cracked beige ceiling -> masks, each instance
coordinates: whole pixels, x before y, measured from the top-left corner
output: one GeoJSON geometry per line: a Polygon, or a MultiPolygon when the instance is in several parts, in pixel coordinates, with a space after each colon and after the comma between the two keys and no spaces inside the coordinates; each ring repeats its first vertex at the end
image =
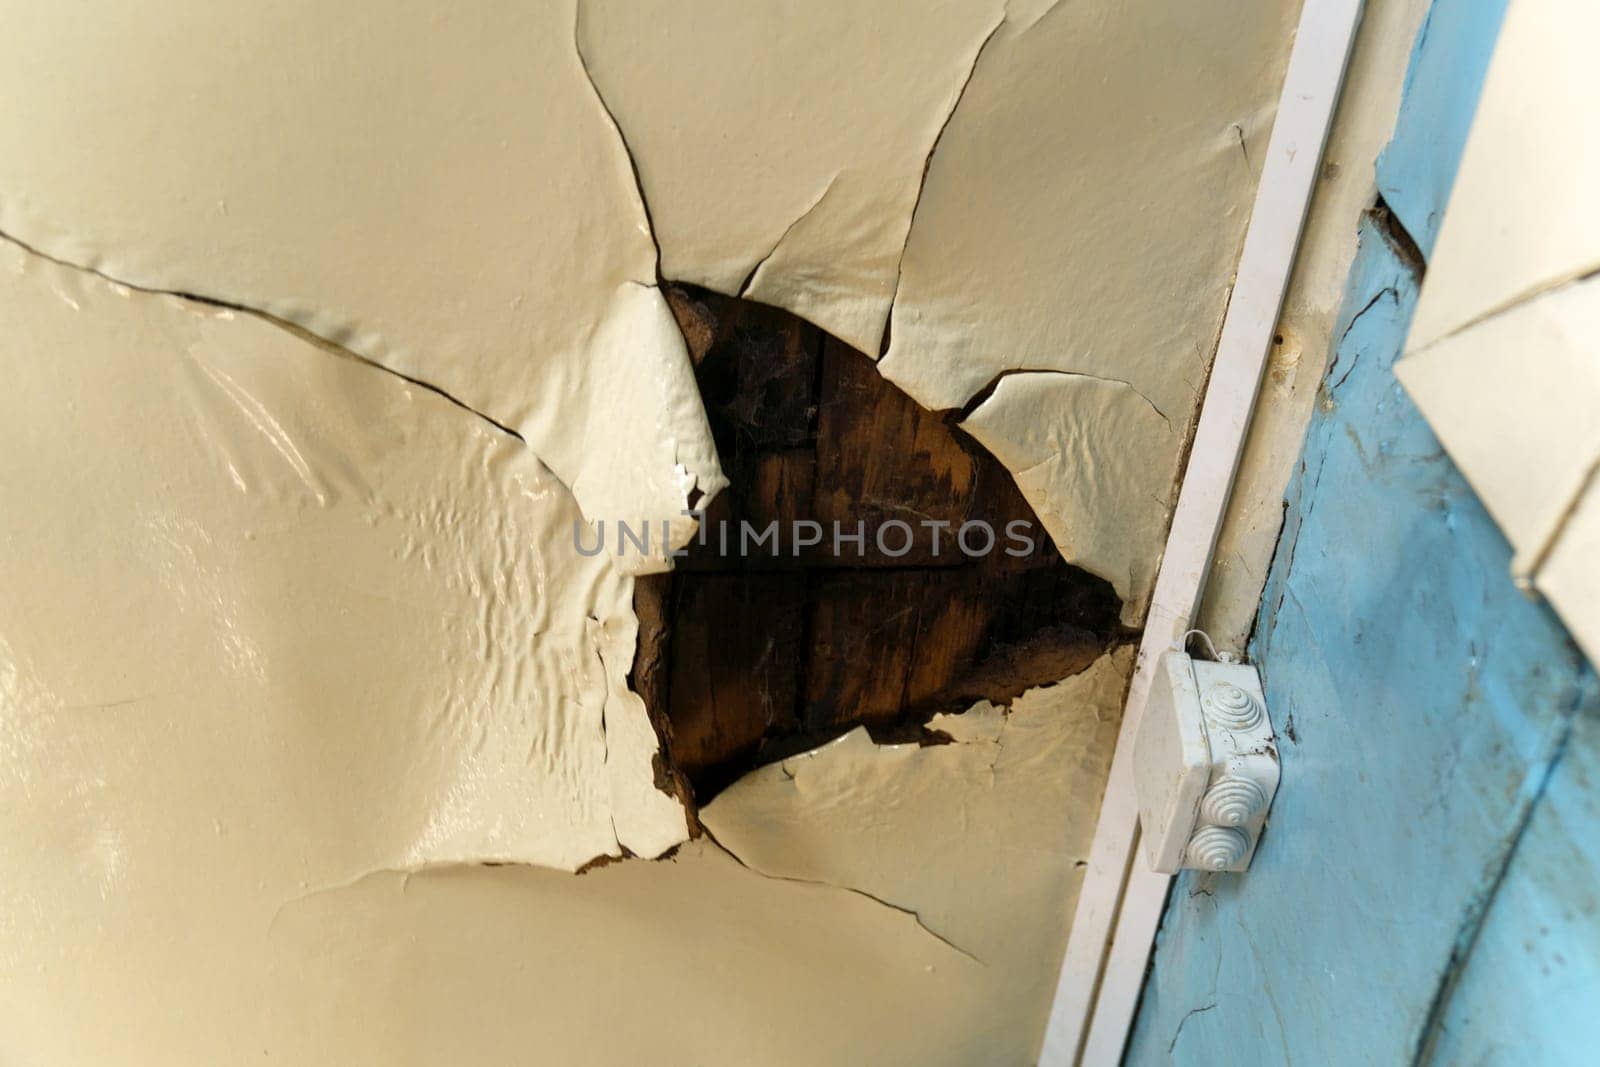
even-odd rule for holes
{"type": "MultiPolygon", "coordinates": [[[[634,642],[630,579],[604,558],[577,558],[566,539],[577,512],[570,496],[521,442],[429,391],[310,343],[256,317],[127,289],[4,244],[0,272],[8,376],[6,494],[5,529],[3,624],[7,813],[37,846],[70,814],[57,844],[89,885],[109,880],[140,848],[226,830],[246,860],[321,885],[373,868],[498,858],[572,869],[622,846],[653,856],[686,838],[683,809],[651,784],[656,743],[641,701],[625,685],[634,642]],[[56,803],[55,817],[23,818],[26,805],[56,803]],[[283,857],[260,847],[262,839],[294,841],[283,857]]],[[[52,848],[9,857],[50,875],[52,848]]]]}
{"type": "Polygon", "coordinates": [[[1063,686],[949,720],[951,730],[1002,729],[940,749],[877,748],[856,737],[806,758],[812,780],[843,755],[884,790],[930,800],[899,808],[900,872],[860,868],[849,826],[768,795],[770,768],[720,799],[706,818],[748,868],[702,839],[670,861],[563,874],[598,857],[661,855],[689,838],[683,803],[656,788],[658,741],[626,678],[635,644],[631,568],[571,551],[574,521],[621,518],[671,522],[676,544],[690,536],[684,505],[724,486],[684,343],[657,285],[674,278],[784,306],[857,345],[925,407],[964,410],[964,425],[1011,469],[1065,557],[1114,583],[1130,625],[1142,619],[1188,431],[1230,282],[1298,5],[1166,2],[638,4],[170,4],[148,11],[97,0],[5,5],[0,61],[0,357],[6,365],[0,495],[7,596],[0,604],[0,911],[5,917],[0,1048],[28,1063],[210,1063],[256,1047],[292,1062],[498,1063],[551,1031],[551,1057],[801,1063],[825,1048],[891,1062],[972,1062],[977,1048],[1025,1063],[1041,1032],[1055,948],[1032,955],[1025,997],[1010,968],[973,963],[1059,942],[1128,664],[1122,653],[1063,686]],[[1003,931],[988,928],[982,891],[1002,867],[1016,900],[1003,931]],[[944,776],[966,783],[985,820],[958,821],[940,806],[944,776]],[[808,868],[780,871],[771,848],[797,831],[817,838],[808,868]],[[1001,820],[996,803],[1058,796],[1048,818],[1001,820]],[[725,1005],[716,1025],[684,1025],[707,1001],[725,1005]],[[804,1021],[827,1012],[839,1026],[821,1039],[804,1021]],[[998,844],[1032,856],[1003,866],[998,844]]]}
{"type": "Polygon", "coordinates": [[[657,288],[654,247],[626,154],[574,51],[574,10],[560,3],[496,4],[451,11],[426,3],[233,5],[181,0],[155,14],[115,3],[19,4],[6,11],[0,58],[6,98],[28,104],[0,112],[0,230],[46,254],[143,288],[188,293],[268,313],[441,390],[520,434],[576,496],[587,514],[677,519],[692,488],[713,492],[722,482],[681,337],[657,288]]]}
{"type": "MultiPolygon", "coordinates": [[[[916,916],[919,923],[950,945],[1003,975],[1015,1018],[1042,1021],[1048,1010],[1087,851],[1109,763],[1134,647],[1125,644],[1058,685],[1029,690],[1004,709],[982,702],[962,714],[937,716],[928,726],[951,737],[950,744],[877,746],[861,728],[825,746],[752,772],[701,811],[702,821],[717,843],[762,874],[825,885],[847,886],[916,916]]],[[[1029,1024],[994,1033],[989,1062],[1028,1062],[1039,1035],[1029,1024]]]]}
{"type": "Polygon", "coordinates": [[[1113,582],[1131,625],[1142,621],[1189,424],[1195,413],[1242,237],[1298,4],[1052,4],[1005,12],[997,3],[900,2],[880,4],[647,4],[586,2],[578,38],[586,62],[630,149],[660,242],[663,274],[786,307],[875,356],[888,336],[881,372],[927,408],[961,409],[1009,370],[1064,371],[1124,385],[1121,394],[1062,385],[1051,431],[1034,426],[1034,389],[997,389],[974,424],[1030,456],[1041,433],[1084,440],[1096,455],[1119,454],[1114,472],[1082,479],[1069,461],[1043,466],[1022,488],[1068,559],[1113,582]],[[1074,393],[1093,397],[1084,416],[1070,402],[1074,393]]]}

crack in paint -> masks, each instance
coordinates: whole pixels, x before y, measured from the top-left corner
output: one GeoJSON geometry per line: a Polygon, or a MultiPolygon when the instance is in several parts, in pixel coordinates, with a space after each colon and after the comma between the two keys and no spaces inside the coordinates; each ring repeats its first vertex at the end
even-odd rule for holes
{"type": "Polygon", "coordinates": [[[745,298],[758,272],[776,253],[790,233],[818,207],[835,185],[840,172],[835,172],[829,179],[822,191],[804,211],[787,225],[768,251],[757,260],[745,277],[736,294],[738,298],[745,298]]]}
{"type": "MultiPolygon", "coordinates": [[[[1388,285],[1379,289],[1349,321],[1335,346],[1335,355],[1333,363],[1328,368],[1327,376],[1330,376],[1338,364],[1346,338],[1364,316],[1373,309],[1385,295],[1389,296],[1397,309],[1399,305],[1399,293],[1396,285],[1388,285]]],[[[1341,388],[1355,368],[1359,352],[1352,356],[1350,364],[1339,378],[1327,386],[1326,391],[1329,397],[1341,388]]]]}
{"type": "MultiPolygon", "coordinates": [[[[26,254],[65,269],[93,277],[108,284],[153,297],[168,297],[185,303],[246,316],[276,328],[334,358],[347,359],[432,393],[526,447],[528,442],[521,434],[471,406],[437,385],[395,370],[271,313],[245,305],[180,290],[170,290],[129,282],[98,269],[54,256],[0,229],[0,240],[15,246],[26,254]]],[[[314,485],[304,459],[285,456],[311,491],[321,499],[321,491],[314,485]]],[[[601,738],[604,749],[603,766],[610,763],[610,747],[606,713],[602,707],[601,738]]],[[[609,676],[603,654],[597,639],[594,654],[609,688],[609,676]]],[[[616,836],[614,811],[611,816],[614,846],[625,856],[629,853],[616,836]]],[[[570,494],[572,490],[545,465],[545,473],[570,494]]],[[[586,862],[616,857],[601,853],[586,862]]],[[[599,626],[600,620],[591,614],[588,618],[599,626]]],[[[634,283],[646,288],[656,288],[643,283],[634,283]]],[[[342,888],[350,882],[329,888],[342,888]]]]}
{"type": "Polygon", "coordinates": [[[965,422],[992,398],[1002,381],[1011,376],[1023,374],[1048,374],[1071,378],[1081,378],[1125,387],[1138,396],[1167,424],[1169,431],[1173,430],[1171,419],[1148,396],[1127,380],[1080,371],[1071,371],[1053,368],[1016,367],[999,372],[970,398],[952,417],[958,422],[965,422]]]}
{"type": "Polygon", "coordinates": [[[206,307],[245,315],[275,327],[332,356],[351,360],[401,380],[438,396],[504,434],[526,445],[526,440],[521,434],[455,396],[438,385],[396,370],[269,312],[246,305],[187,291],[166,289],[135,283],[109,274],[99,269],[55,256],[1,229],[0,239],[15,246],[28,254],[60,267],[92,276],[112,285],[151,296],[168,297],[206,307]]]}
{"type": "Polygon", "coordinates": [[[925,189],[933,158],[974,77],[982,55],[1008,18],[1003,13],[982,39],[974,53],[968,71],[925,156],[916,195],[906,229],[906,233],[896,264],[894,285],[885,319],[884,333],[879,346],[879,357],[886,353],[891,332],[894,312],[902,279],[904,261],[925,189]]]}
{"type": "MultiPolygon", "coordinates": [[[[461,867],[514,865],[497,861],[486,860],[472,863],[452,862],[425,863],[412,866],[377,867],[366,870],[341,881],[306,889],[281,901],[275,908],[267,923],[266,936],[271,937],[284,911],[297,904],[319,897],[351,889],[370,879],[394,874],[401,878],[401,892],[406,891],[412,878],[415,874],[461,867]]],[[[534,866],[530,864],[515,865],[534,866]]]]}
{"type": "Polygon", "coordinates": [[[1217,1007],[1217,1001],[1192,1009],[1181,1018],[1169,1043],[1168,1054],[1172,1055],[1180,1038],[1184,1027],[1193,1016],[1211,1011],[1217,1007]]]}
{"type": "Polygon", "coordinates": [[[658,288],[662,280],[660,276],[661,250],[648,200],[645,195],[642,180],[637,161],[618,120],[595,80],[581,45],[581,32],[583,4],[581,0],[574,5],[573,50],[585,79],[595,99],[606,116],[628,161],[635,189],[644,218],[646,232],[656,253],[656,280],[658,288]]]}
{"type": "Polygon", "coordinates": [[[922,931],[945,946],[984,967],[990,966],[971,952],[947,938],[926,924],[917,911],[891,902],[857,887],[819,880],[772,874],[758,869],[748,864],[733,851],[720,843],[708,828],[702,827],[704,835],[709,842],[745,869],[763,878],[802,885],[821,886],[857,895],[874,902],[886,908],[910,917],[922,931]]]}

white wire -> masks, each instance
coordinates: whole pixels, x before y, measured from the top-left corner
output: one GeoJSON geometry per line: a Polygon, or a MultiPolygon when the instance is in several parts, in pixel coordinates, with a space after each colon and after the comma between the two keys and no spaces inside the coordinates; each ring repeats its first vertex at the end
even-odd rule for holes
{"type": "Polygon", "coordinates": [[[1185,651],[1189,638],[1197,635],[1202,638],[1214,661],[1226,663],[1239,663],[1239,658],[1236,654],[1229,652],[1219,653],[1210,635],[1201,629],[1191,629],[1184,632],[1172,646],[1175,651],[1185,651]]]}

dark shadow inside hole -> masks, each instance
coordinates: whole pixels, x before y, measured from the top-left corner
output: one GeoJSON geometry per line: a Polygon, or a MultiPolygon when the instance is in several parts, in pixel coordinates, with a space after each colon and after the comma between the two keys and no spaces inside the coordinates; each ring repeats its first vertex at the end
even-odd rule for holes
{"type": "Polygon", "coordinates": [[[701,804],[753,768],[866,725],[878,741],[940,740],[922,727],[933,714],[963,710],[980,698],[1000,702],[1084,670],[1118,635],[1119,602],[1108,583],[1064,562],[1005,468],[955,424],[959,412],[931,413],[879,375],[871,359],[786,311],[677,284],[666,292],[691,350],[716,445],[732,487],[712,502],[705,517],[705,543],[693,545],[674,573],[642,579],[635,594],[641,637],[632,680],[661,732],[666,759],[701,804]],[[978,522],[995,532],[994,548],[984,553],[982,528],[973,527],[964,553],[954,535],[963,524],[978,522]],[[777,548],[740,542],[745,523],[758,534],[777,522],[777,548]],[[821,544],[794,548],[803,519],[822,527],[821,544]],[[864,530],[864,544],[831,538],[835,522],[846,536],[864,530]]]}

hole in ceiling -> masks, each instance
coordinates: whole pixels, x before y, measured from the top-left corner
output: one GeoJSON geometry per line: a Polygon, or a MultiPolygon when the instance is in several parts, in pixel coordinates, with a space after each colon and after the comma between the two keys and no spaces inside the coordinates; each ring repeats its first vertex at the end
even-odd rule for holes
{"type": "MultiPolygon", "coordinates": [[[[641,635],[632,680],[662,734],[666,776],[687,783],[698,805],[756,766],[793,754],[864,725],[878,741],[940,740],[922,727],[935,714],[962,710],[980,698],[1000,702],[1084,670],[1117,637],[1120,603],[1107,582],[1063,561],[1005,468],[955,424],[959,412],[929,412],[879,375],[871,359],[784,310],[673,284],[666,291],[694,358],[697,379],[730,488],[709,505],[703,543],[694,543],[673,573],[641,579],[635,597],[641,635]],[[978,520],[998,535],[993,550],[968,554],[952,541],[959,527],[978,520]],[[779,523],[779,549],[740,547],[741,522],[762,530],[779,523]],[[821,543],[796,548],[791,534],[804,519],[822,527],[821,543]],[[1023,555],[1021,538],[1006,538],[1012,523],[1025,523],[1034,547],[1023,555]],[[835,521],[847,535],[865,529],[864,544],[831,541],[835,521]]],[[[979,550],[985,540],[977,530],[967,546],[979,550]]]]}

